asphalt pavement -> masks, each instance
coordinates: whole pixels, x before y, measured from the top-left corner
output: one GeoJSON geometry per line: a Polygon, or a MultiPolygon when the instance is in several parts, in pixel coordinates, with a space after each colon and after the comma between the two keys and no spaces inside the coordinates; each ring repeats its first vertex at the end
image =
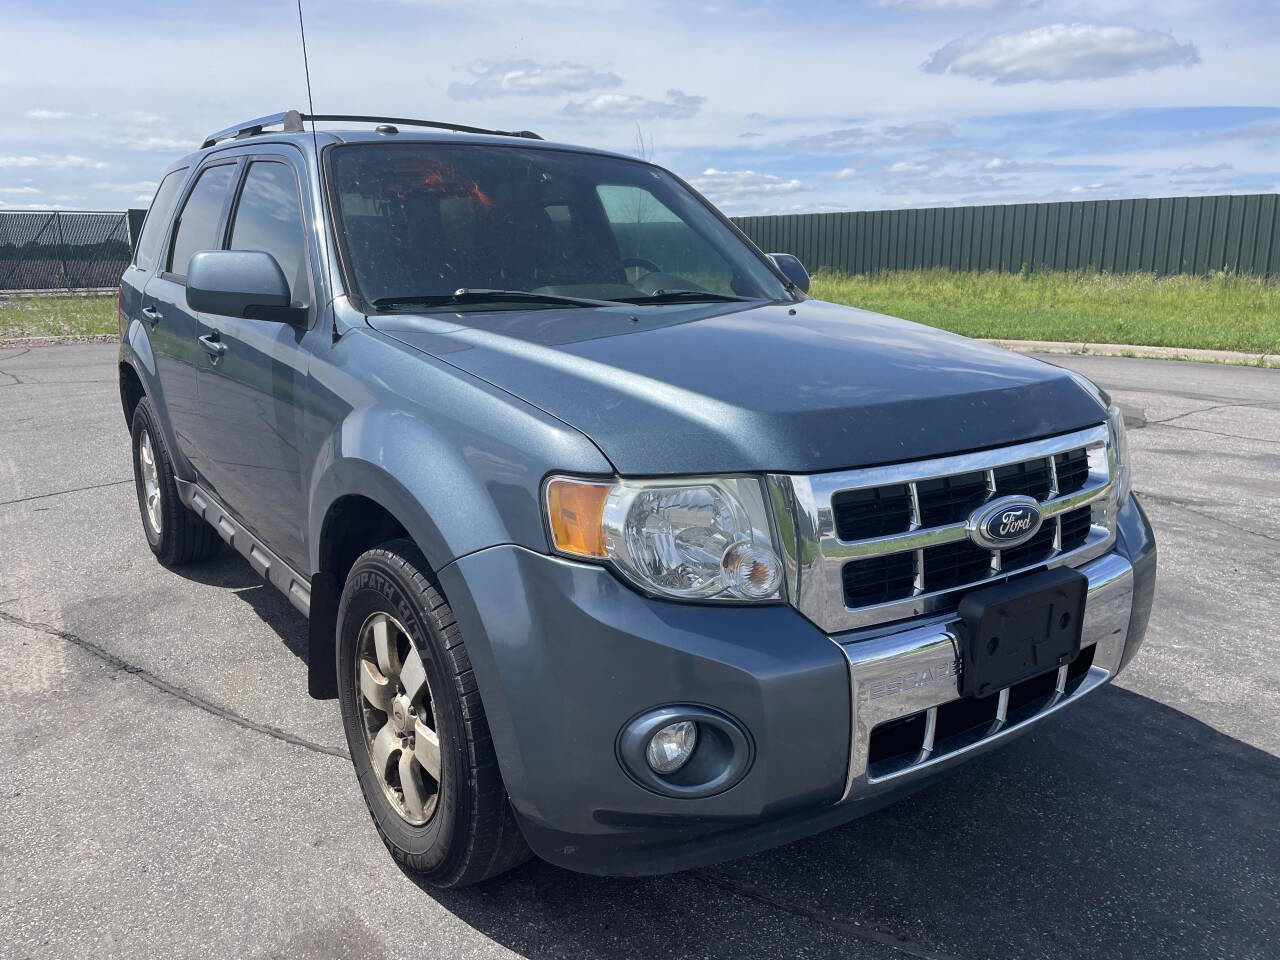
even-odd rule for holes
{"type": "Polygon", "coordinates": [[[140,528],[111,344],[0,350],[0,957],[572,957],[1275,958],[1280,948],[1280,371],[1149,360],[1055,357],[1108,388],[1127,411],[1136,487],[1158,533],[1160,557],[1156,607],[1143,653],[1116,683],[953,778],[862,820],[777,850],[703,870],[642,880],[600,879],[533,862],[486,886],[442,894],[421,888],[392,864],[369,821],[347,758],[336,705],[306,697],[306,621],[229,549],[204,566],[169,572],[153,561],[140,528]]]}

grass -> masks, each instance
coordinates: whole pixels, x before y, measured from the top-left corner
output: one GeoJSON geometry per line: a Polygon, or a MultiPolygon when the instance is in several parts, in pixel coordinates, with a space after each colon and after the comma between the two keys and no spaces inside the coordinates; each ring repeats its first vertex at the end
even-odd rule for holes
{"type": "MultiPolygon", "coordinates": [[[[943,271],[909,271],[865,276],[820,274],[814,277],[813,293],[816,297],[909,319],[974,337],[1045,340],[1220,349],[1280,355],[1280,281],[1225,275],[1207,277],[1044,273],[1040,274],[954,273],[943,271]]],[[[115,294],[0,298],[0,339],[116,334],[115,294]]]]}
{"type": "Polygon", "coordinates": [[[819,274],[813,280],[812,292],[815,297],[921,322],[972,337],[1105,343],[1217,349],[1280,354],[1280,281],[1221,274],[1210,277],[1047,273],[1028,274],[962,273],[934,270],[895,272],[866,276],[819,274]]]}
{"type": "Polygon", "coordinates": [[[0,297],[0,341],[38,337],[82,337],[92,335],[118,335],[116,294],[112,292],[107,294],[21,297],[0,297]]]}

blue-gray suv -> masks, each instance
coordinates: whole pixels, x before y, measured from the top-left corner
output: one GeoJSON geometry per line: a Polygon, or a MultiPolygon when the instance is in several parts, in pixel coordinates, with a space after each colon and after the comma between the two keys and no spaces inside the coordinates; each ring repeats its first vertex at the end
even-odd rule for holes
{"type": "Polygon", "coordinates": [[[291,110],[218,132],[164,174],[121,286],[120,384],[146,541],[163,564],[198,562],[228,543],[310,619],[309,691],[337,701],[361,791],[380,834],[398,862],[440,887],[476,883],[535,855],[577,871],[627,875],[677,870],[761,850],[861,816],[1029,728],[1113,679],[1140,647],[1152,603],[1156,554],[1151,528],[1131,491],[1123,418],[1104,392],[1073,372],[920,325],[807,298],[809,276],[793,257],[765,254],[676,175],[636,158],[544,142],[535,135],[391,118],[305,116],[291,110]]]}

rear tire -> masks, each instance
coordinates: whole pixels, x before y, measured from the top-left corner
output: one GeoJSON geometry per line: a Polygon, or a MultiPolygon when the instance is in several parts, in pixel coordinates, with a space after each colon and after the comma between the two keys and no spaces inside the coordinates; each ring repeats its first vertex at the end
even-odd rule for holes
{"type": "Polygon", "coordinates": [[[135,407],[131,426],[133,463],[137,495],[144,532],[153,554],[166,566],[178,566],[207,559],[217,552],[222,541],[212,527],[183,504],[178,493],[171,460],[150,401],[144,396],[135,407]]]}
{"type": "Polygon", "coordinates": [[[346,579],[337,616],[336,670],[343,725],[362,793],[377,829],[394,860],[433,886],[444,888],[469,886],[507,871],[531,857],[510,806],[465,643],[448,604],[423,555],[411,541],[398,539],[359,556],[346,579]]]}

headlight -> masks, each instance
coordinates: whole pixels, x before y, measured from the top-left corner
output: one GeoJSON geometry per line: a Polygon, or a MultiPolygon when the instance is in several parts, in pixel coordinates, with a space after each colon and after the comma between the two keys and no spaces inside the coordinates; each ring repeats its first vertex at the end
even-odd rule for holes
{"type": "Polygon", "coordinates": [[[1117,405],[1113,404],[1107,410],[1108,421],[1111,437],[1111,446],[1115,464],[1117,491],[1117,504],[1121,506],[1126,502],[1130,491],[1130,467],[1125,426],[1122,412],[1117,405]]]}
{"type": "Polygon", "coordinates": [[[545,501],[552,544],[559,554],[610,562],[622,575],[647,592],[676,599],[765,601],[781,599],[782,565],[773,541],[760,480],[752,477],[600,482],[553,476],[547,483],[545,501]]]}

